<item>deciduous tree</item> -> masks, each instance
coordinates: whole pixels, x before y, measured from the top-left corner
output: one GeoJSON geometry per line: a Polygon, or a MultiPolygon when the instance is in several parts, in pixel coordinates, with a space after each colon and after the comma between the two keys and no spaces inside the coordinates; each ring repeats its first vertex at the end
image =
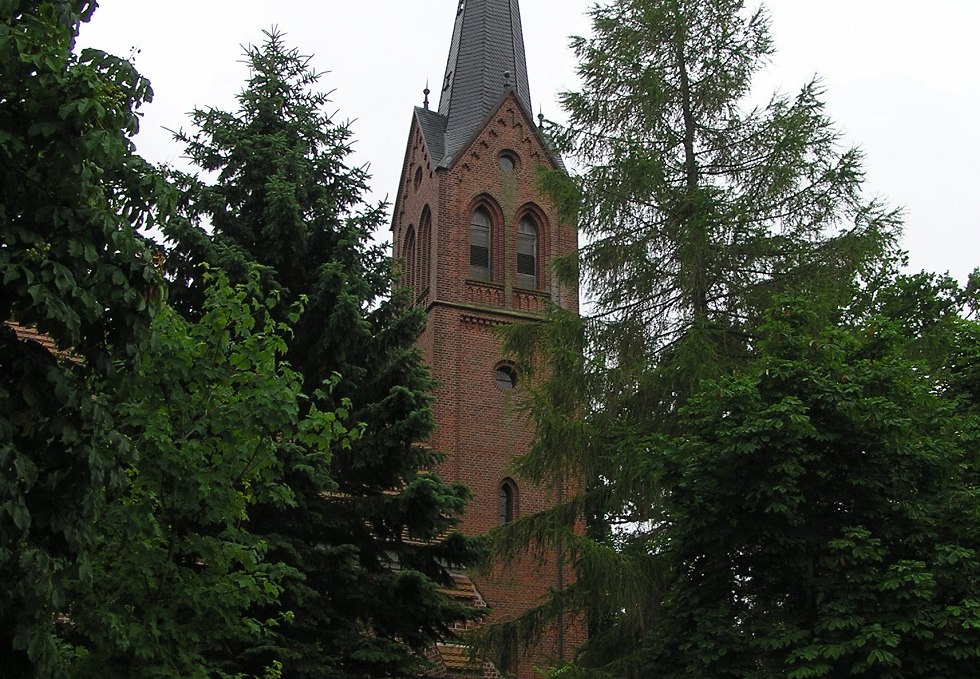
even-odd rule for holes
{"type": "MultiPolygon", "coordinates": [[[[258,502],[283,507],[296,503],[292,491],[285,483],[284,460],[303,461],[309,469],[326,470],[331,452],[348,447],[353,437],[345,428],[346,404],[328,414],[309,407],[301,391],[301,377],[284,363],[288,325],[274,320],[269,312],[277,300],[265,299],[255,279],[233,290],[223,274],[209,275],[202,318],[191,323],[167,307],[156,316],[153,344],[143,353],[138,370],[114,382],[104,398],[116,415],[116,424],[126,450],[126,485],[113,495],[99,518],[100,541],[92,565],[92,583],[79,582],[67,611],[79,655],[71,670],[73,677],[222,677],[229,648],[261,647],[271,630],[288,617],[278,604],[284,578],[292,572],[286,565],[267,559],[268,544],[252,532],[250,513],[258,502]],[[267,618],[254,617],[260,606],[269,613],[267,618]]],[[[320,487],[331,488],[331,480],[320,478],[320,487]]]]}
{"type": "MultiPolygon", "coordinates": [[[[646,472],[666,488],[661,522],[645,541],[649,552],[664,560],[673,577],[663,593],[656,622],[646,634],[638,670],[650,676],[784,677],[861,676],[890,677],[969,676],[980,659],[980,532],[975,521],[980,505],[976,484],[977,456],[962,434],[976,426],[972,416],[957,415],[957,399],[948,399],[905,353],[905,341],[894,322],[880,318],[858,329],[825,328],[806,302],[791,300],[775,308],[749,365],[730,376],[706,383],[681,414],[682,436],[651,440],[642,454],[646,472]]],[[[976,362],[975,345],[961,347],[976,362]]]]}
{"type": "Polygon", "coordinates": [[[843,301],[856,274],[869,276],[893,247],[898,230],[898,213],[862,196],[861,152],[846,148],[825,111],[820,83],[810,81],[794,95],[776,94],[762,106],[753,105],[752,79],[774,53],[766,11],[746,9],[744,0],[618,0],[592,9],[593,36],[574,41],[583,89],[563,96],[570,123],[554,132],[560,149],[585,169],[571,180],[575,189],[564,193],[586,239],[576,266],[596,302],[591,341],[628,380],[631,368],[646,373],[651,365],[662,366],[660,377],[639,392],[655,390],[648,398],[668,405],[696,385],[698,379],[745,356],[749,331],[776,294],[791,291],[843,301]]]}
{"type": "Polygon", "coordinates": [[[153,223],[169,195],[163,182],[134,151],[130,139],[138,127],[137,108],[151,96],[148,83],[125,61],[95,50],[72,51],[79,27],[94,12],[95,2],[14,0],[0,3],[0,320],[0,550],[0,651],[7,676],[52,676],[62,667],[63,646],[58,640],[68,581],[92,579],[91,551],[98,538],[96,522],[108,489],[121,483],[123,465],[110,411],[92,397],[94,385],[112,371],[126,371],[145,340],[161,281],[149,250],[136,231],[153,223]],[[56,352],[17,336],[8,321],[37,329],[58,347],[56,352]]]}

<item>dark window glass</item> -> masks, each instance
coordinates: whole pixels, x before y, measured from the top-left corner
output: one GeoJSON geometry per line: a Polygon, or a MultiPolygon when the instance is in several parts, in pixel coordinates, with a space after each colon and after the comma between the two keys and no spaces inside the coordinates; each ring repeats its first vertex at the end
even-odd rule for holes
{"type": "Polygon", "coordinates": [[[537,288],[537,229],[534,223],[528,216],[520,220],[518,231],[518,252],[517,261],[518,285],[527,288],[537,288]]]}
{"type": "Polygon", "coordinates": [[[511,157],[506,155],[501,155],[498,161],[500,169],[506,172],[511,172],[515,169],[515,165],[514,161],[511,157]]]}
{"type": "Polygon", "coordinates": [[[508,480],[502,483],[500,487],[500,497],[499,516],[501,524],[508,523],[514,520],[515,516],[515,488],[512,482],[508,480]]]}
{"type": "Polygon", "coordinates": [[[486,245],[474,242],[471,246],[471,265],[477,267],[485,269],[489,267],[489,250],[486,245]]]}
{"type": "Polygon", "coordinates": [[[484,209],[478,209],[472,214],[471,225],[470,266],[470,277],[481,280],[490,280],[490,249],[491,223],[489,215],[484,209]]]}
{"type": "Polygon", "coordinates": [[[501,366],[496,369],[495,378],[497,386],[502,390],[510,390],[516,388],[517,377],[515,371],[509,366],[501,366]]]}
{"type": "Polygon", "coordinates": [[[414,227],[410,227],[406,237],[404,254],[405,264],[405,271],[404,278],[405,286],[415,294],[416,290],[416,241],[414,227]]]}

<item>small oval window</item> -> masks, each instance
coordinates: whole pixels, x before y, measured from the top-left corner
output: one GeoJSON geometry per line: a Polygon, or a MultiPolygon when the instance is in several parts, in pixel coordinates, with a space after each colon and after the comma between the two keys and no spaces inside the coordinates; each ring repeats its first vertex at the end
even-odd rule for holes
{"type": "Polygon", "coordinates": [[[416,171],[414,177],[413,184],[416,191],[420,188],[423,176],[422,168],[420,166],[416,171]]]}

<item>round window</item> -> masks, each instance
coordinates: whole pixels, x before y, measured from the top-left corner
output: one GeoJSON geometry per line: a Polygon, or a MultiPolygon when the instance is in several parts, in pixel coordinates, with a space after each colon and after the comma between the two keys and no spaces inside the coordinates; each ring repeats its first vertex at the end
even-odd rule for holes
{"type": "Polygon", "coordinates": [[[518,167],[519,161],[514,153],[507,151],[503,151],[498,158],[498,164],[501,170],[505,172],[512,172],[518,167]]]}
{"type": "Polygon", "coordinates": [[[517,384],[517,376],[515,371],[510,365],[500,365],[495,372],[495,380],[498,387],[502,390],[511,390],[515,388],[517,384]]]}

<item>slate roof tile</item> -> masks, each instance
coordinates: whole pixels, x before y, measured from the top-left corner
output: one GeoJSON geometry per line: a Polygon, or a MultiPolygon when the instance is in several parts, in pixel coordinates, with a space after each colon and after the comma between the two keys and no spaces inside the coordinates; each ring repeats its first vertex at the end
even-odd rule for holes
{"type": "Polygon", "coordinates": [[[518,0],[463,0],[457,15],[439,106],[439,114],[445,118],[445,135],[444,158],[453,158],[498,104],[508,86],[513,88],[521,105],[531,118],[531,104],[524,43],[518,0]]]}

